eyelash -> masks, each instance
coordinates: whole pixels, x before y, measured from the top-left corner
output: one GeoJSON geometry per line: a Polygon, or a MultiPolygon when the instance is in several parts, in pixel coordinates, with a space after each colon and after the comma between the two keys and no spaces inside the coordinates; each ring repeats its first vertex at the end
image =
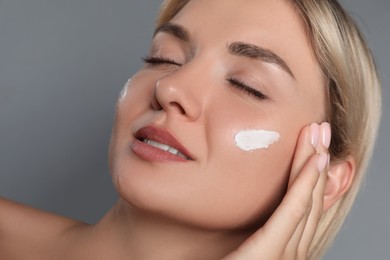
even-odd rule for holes
{"type": "MultiPolygon", "coordinates": [[[[262,93],[259,91],[252,88],[236,78],[232,77],[231,77],[226,80],[234,87],[235,87],[240,90],[249,95],[261,100],[267,99],[267,96],[262,93]]],[[[161,65],[165,64],[179,66],[183,65],[179,63],[174,60],[169,58],[161,57],[146,56],[142,58],[143,62],[148,64],[155,65],[161,65]]]]}
{"type": "Polygon", "coordinates": [[[250,87],[236,78],[232,77],[231,77],[226,80],[231,84],[231,85],[241,90],[247,94],[261,100],[267,99],[268,97],[259,91],[254,89],[251,87],[250,87]]]}
{"type": "Polygon", "coordinates": [[[159,57],[148,56],[144,57],[142,59],[144,62],[145,63],[154,65],[167,64],[179,66],[181,66],[181,64],[177,62],[172,59],[163,57],[159,57]]]}

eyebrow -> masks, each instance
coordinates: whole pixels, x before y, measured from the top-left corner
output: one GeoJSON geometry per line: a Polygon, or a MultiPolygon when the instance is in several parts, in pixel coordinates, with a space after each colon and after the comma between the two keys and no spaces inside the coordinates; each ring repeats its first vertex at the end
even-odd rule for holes
{"type": "MultiPolygon", "coordinates": [[[[237,56],[241,56],[262,61],[262,62],[275,64],[286,72],[294,79],[296,78],[287,64],[282,58],[272,51],[268,49],[252,44],[243,42],[234,42],[227,45],[227,49],[230,54],[237,56]]],[[[184,42],[188,43],[191,41],[190,34],[186,29],[179,25],[170,22],[166,22],[168,23],[163,24],[156,29],[153,35],[154,38],[158,33],[163,32],[170,34],[175,37],[184,42]]]]}
{"type": "Polygon", "coordinates": [[[227,45],[228,52],[233,55],[240,56],[248,57],[248,58],[260,60],[267,63],[271,63],[276,65],[288,73],[291,77],[295,79],[295,77],[291,70],[285,61],[275,53],[268,49],[260,47],[256,45],[243,42],[234,42],[227,45]]]}
{"type": "Polygon", "coordinates": [[[155,35],[161,32],[164,32],[170,34],[179,39],[185,42],[190,42],[190,35],[188,31],[184,28],[182,26],[178,25],[169,22],[164,24],[163,24],[156,29],[153,35],[154,38],[155,36],[155,35]]]}

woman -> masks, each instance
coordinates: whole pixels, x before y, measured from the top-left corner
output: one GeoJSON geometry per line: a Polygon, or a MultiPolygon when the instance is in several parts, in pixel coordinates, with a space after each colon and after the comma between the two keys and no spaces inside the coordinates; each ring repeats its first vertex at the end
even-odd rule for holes
{"type": "Polygon", "coordinates": [[[352,203],[371,152],[378,125],[380,97],[378,81],[371,56],[354,25],[335,1],[192,0],[188,1],[165,1],[159,16],[149,55],[145,59],[145,66],[126,84],[118,103],[110,147],[110,168],[114,185],[120,195],[119,201],[97,225],[88,225],[2,201],[0,251],[1,259],[220,259],[318,259],[341,224],[352,203]]]}

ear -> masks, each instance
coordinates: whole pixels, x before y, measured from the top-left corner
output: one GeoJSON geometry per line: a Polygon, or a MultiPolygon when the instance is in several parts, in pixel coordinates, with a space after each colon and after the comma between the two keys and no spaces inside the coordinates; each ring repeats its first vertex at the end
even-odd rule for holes
{"type": "Polygon", "coordinates": [[[325,189],[324,198],[323,210],[324,212],[334,205],[349,189],[351,185],[355,175],[356,165],[354,158],[352,156],[348,156],[346,160],[331,163],[328,173],[327,181],[325,189]]]}

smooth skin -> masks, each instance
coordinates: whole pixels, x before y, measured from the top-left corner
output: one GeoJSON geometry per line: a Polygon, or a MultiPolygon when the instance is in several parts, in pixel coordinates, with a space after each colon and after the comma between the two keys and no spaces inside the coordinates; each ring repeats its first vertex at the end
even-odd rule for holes
{"type": "MultiPolygon", "coordinates": [[[[306,127],[302,132],[300,137],[295,155],[289,182],[289,190],[280,205],[265,225],[244,242],[239,248],[225,258],[225,260],[246,259],[267,259],[271,260],[292,259],[306,259],[307,253],[323,211],[323,203],[329,164],[323,160],[328,160],[327,147],[322,144],[313,147],[313,130],[316,131],[320,128],[313,124],[310,128],[306,127]]],[[[321,125],[320,136],[326,129],[326,123],[321,125]]]]}
{"type": "Polygon", "coordinates": [[[171,24],[188,33],[188,41],[183,40],[172,33],[173,29],[158,31],[152,41],[149,56],[161,60],[157,63],[148,63],[132,77],[128,84],[127,96],[118,103],[110,150],[110,169],[115,187],[124,202],[124,207],[140,208],[174,220],[185,225],[220,232],[241,232],[263,224],[283,198],[287,187],[291,165],[298,136],[303,127],[313,122],[321,122],[325,120],[326,93],[321,74],[300,18],[293,8],[282,1],[198,0],[189,2],[179,14],[171,20],[171,24]],[[150,125],[169,131],[191,154],[193,161],[182,163],[164,163],[142,160],[128,150],[135,138],[134,134],[138,129],[150,125]],[[261,149],[251,152],[242,151],[234,144],[234,136],[238,131],[253,129],[277,131],[282,138],[267,149],[261,149]],[[237,43],[257,46],[275,53],[283,59],[294,75],[293,77],[278,64],[248,57],[242,54],[232,53],[231,46],[236,47],[237,43]],[[231,82],[232,78],[246,84],[253,90],[262,93],[267,98],[261,98],[249,94],[231,82]]]}
{"type": "MultiPolygon", "coordinates": [[[[324,193],[327,178],[328,164],[322,160],[325,155],[327,161],[327,148],[320,142],[317,145],[315,139],[324,135],[325,127],[314,124],[303,128],[298,141],[289,182],[289,189],[281,204],[265,225],[251,236],[236,250],[222,259],[228,260],[245,259],[265,259],[269,260],[292,259],[305,259],[309,247],[323,210],[324,193]]],[[[97,247],[96,252],[80,250],[79,239],[86,238],[82,246],[88,248],[88,244],[97,244],[87,234],[91,226],[83,223],[27,207],[4,199],[0,199],[0,259],[69,259],[69,250],[71,250],[72,259],[112,259],[112,255],[97,247]]],[[[195,257],[191,259],[199,259],[195,257]]]]}
{"type": "Polygon", "coordinates": [[[184,28],[191,34],[191,41],[185,44],[170,33],[160,32],[154,36],[150,55],[168,57],[177,63],[146,64],[128,83],[128,94],[118,102],[110,150],[110,170],[120,199],[101,221],[94,225],[88,225],[0,199],[0,259],[222,259],[305,259],[309,247],[322,212],[330,207],[348,190],[353,174],[353,159],[344,163],[335,163],[328,169],[328,150],[330,139],[330,129],[328,123],[314,124],[324,122],[326,96],[320,70],[310,47],[304,27],[294,9],[283,1],[241,0],[193,0],[171,21],[184,28]],[[170,162],[164,163],[142,160],[129,151],[129,145],[134,139],[134,130],[152,123],[170,131],[193,155],[194,161],[182,163],[170,162]],[[279,131],[281,140],[268,149],[247,153],[234,146],[234,133],[243,128],[251,128],[279,131]],[[279,66],[228,53],[226,44],[237,41],[252,43],[278,53],[290,67],[294,77],[279,66]],[[226,76],[236,77],[267,95],[270,99],[257,99],[228,82],[226,76]]]}

